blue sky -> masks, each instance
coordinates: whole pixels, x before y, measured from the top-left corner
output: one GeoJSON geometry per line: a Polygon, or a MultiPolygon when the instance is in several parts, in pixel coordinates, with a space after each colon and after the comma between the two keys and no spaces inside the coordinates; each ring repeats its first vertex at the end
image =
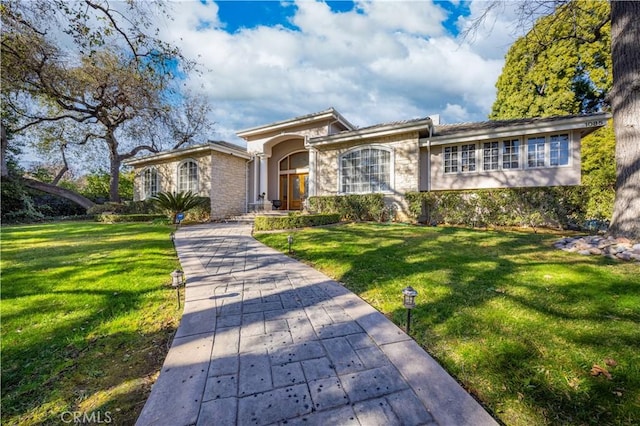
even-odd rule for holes
{"type": "Polygon", "coordinates": [[[486,3],[482,1],[422,1],[391,0],[328,2],[316,0],[260,1],[226,1],[200,0],[173,3],[172,21],[166,24],[162,33],[166,40],[179,46],[188,57],[197,58],[205,72],[190,77],[186,82],[192,91],[208,99],[213,108],[212,119],[216,124],[212,138],[238,142],[235,131],[334,107],[358,127],[437,114],[446,123],[486,120],[495,97],[495,84],[503,66],[505,53],[517,36],[513,30],[516,3],[508,2],[489,13],[484,27],[471,39],[461,39],[460,33],[472,19],[485,13],[486,3]]]}
{"type": "MultiPolygon", "coordinates": [[[[244,28],[254,28],[258,26],[271,26],[280,25],[293,30],[299,29],[289,21],[295,13],[295,4],[290,1],[279,1],[273,0],[261,1],[237,0],[235,1],[221,1],[217,2],[220,20],[225,24],[224,30],[233,33],[244,28]]],[[[448,31],[455,36],[460,32],[456,25],[459,16],[469,16],[470,10],[468,1],[453,2],[449,1],[438,1],[439,6],[448,11],[448,18],[443,24],[448,31]]],[[[342,13],[356,10],[356,3],[352,1],[325,1],[333,12],[342,13]]],[[[202,3],[207,4],[207,0],[201,0],[202,3]]]]}

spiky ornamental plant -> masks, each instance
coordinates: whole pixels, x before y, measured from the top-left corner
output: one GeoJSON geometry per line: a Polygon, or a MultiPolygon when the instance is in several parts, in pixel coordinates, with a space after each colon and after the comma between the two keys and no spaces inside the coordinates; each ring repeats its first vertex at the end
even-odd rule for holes
{"type": "Polygon", "coordinates": [[[178,213],[187,211],[203,204],[204,199],[195,194],[191,191],[174,193],[166,192],[161,192],[150,198],[159,207],[167,211],[173,224],[176,224],[176,220],[178,213]]]}

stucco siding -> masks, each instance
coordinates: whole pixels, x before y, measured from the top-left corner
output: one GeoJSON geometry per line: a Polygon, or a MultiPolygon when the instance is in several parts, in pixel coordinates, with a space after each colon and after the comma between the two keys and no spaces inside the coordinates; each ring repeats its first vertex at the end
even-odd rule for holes
{"type": "MultiPolygon", "coordinates": [[[[476,171],[470,172],[444,173],[443,165],[444,157],[444,145],[431,147],[431,160],[428,189],[433,190],[455,190],[523,187],[558,186],[580,185],[581,179],[580,135],[576,132],[571,132],[569,136],[569,164],[561,166],[532,168],[526,167],[526,139],[521,138],[522,144],[520,163],[520,169],[507,169],[488,171],[482,170],[482,163],[478,162],[476,171]]],[[[482,159],[482,145],[478,142],[478,161],[482,159]]],[[[427,182],[422,182],[420,190],[427,190],[427,182]]],[[[422,155],[426,155],[426,148],[421,148],[422,155]]],[[[549,133],[535,136],[549,137],[549,133]]]]}

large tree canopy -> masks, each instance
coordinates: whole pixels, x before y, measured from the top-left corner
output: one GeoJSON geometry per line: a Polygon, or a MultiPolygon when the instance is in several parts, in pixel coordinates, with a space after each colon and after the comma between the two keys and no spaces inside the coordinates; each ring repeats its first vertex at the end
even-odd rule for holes
{"type": "Polygon", "coordinates": [[[521,20],[533,16],[547,15],[539,19],[527,36],[517,41],[507,55],[507,65],[498,82],[498,97],[491,113],[491,118],[503,118],[588,112],[610,105],[614,123],[616,169],[615,202],[610,231],[614,235],[640,239],[640,112],[640,9],[640,2],[628,1],[614,1],[610,4],[600,1],[553,0],[521,2],[521,20]],[[609,42],[611,46],[610,58],[603,54],[609,42]]]}
{"type": "Polygon", "coordinates": [[[577,8],[560,7],[555,14],[540,18],[528,33],[514,43],[507,54],[504,68],[496,84],[498,91],[490,117],[494,119],[502,119],[584,113],[598,111],[603,107],[605,98],[612,85],[612,75],[609,15],[609,3],[601,1],[584,1],[577,8]]]}
{"type": "Polygon", "coordinates": [[[21,1],[13,0],[2,3],[2,55],[3,59],[2,88],[3,107],[18,119],[13,128],[14,134],[35,140],[38,147],[43,149],[76,147],[108,157],[109,171],[111,176],[110,199],[118,202],[118,179],[122,161],[141,152],[155,152],[189,143],[196,134],[208,128],[206,104],[176,93],[176,76],[192,69],[193,63],[185,59],[178,50],[156,38],[151,25],[156,11],[163,11],[161,2],[128,1],[111,4],[104,0],[49,0],[21,1]],[[193,112],[185,120],[176,110],[193,112]]]}
{"type": "MultiPolygon", "coordinates": [[[[605,99],[612,87],[612,72],[609,17],[610,9],[607,2],[582,3],[583,8],[572,11],[581,26],[576,28],[573,23],[574,16],[570,20],[564,16],[570,12],[565,8],[559,9],[556,14],[539,19],[528,33],[514,43],[507,54],[503,71],[496,84],[498,90],[491,114],[491,119],[503,119],[587,113],[607,108],[605,99]],[[552,43],[552,37],[558,39],[552,43]]],[[[583,184],[586,188],[586,212],[589,218],[611,219],[615,189],[615,139],[611,126],[606,126],[582,140],[582,162],[583,184]]]]}

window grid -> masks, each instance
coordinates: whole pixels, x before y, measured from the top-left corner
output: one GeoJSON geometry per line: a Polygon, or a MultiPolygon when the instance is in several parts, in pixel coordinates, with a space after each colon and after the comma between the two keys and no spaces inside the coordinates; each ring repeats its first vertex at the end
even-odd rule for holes
{"type": "Polygon", "coordinates": [[[158,192],[158,174],[156,168],[149,168],[144,171],[143,180],[143,186],[144,198],[155,196],[158,192]]]}
{"type": "MultiPolygon", "coordinates": [[[[519,139],[510,139],[498,141],[483,142],[480,147],[482,151],[482,162],[481,169],[485,171],[506,170],[512,170],[524,168],[536,168],[566,166],[570,164],[570,135],[566,133],[557,135],[532,137],[527,139],[525,144],[519,139]]],[[[444,147],[443,152],[443,159],[444,173],[473,172],[478,170],[476,144],[463,144],[444,147]]]]}
{"type": "Polygon", "coordinates": [[[197,163],[191,160],[183,163],[179,166],[178,175],[178,191],[180,192],[191,191],[197,194],[198,190],[198,170],[197,163]]]}
{"type": "Polygon", "coordinates": [[[529,138],[527,141],[527,165],[529,168],[544,167],[545,165],[545,137],[538,137],[534,138],[529,138]]]}
{"type": "Polygon", "coordinates": [[[390,152],[385,150],[372,148],[365,148],[351,152],[342,156],[341,161],[341,191],[344,193],[363,193],[387,191],[390,189],[390,152]]]}
{"type": "Polygon", "coordinates": [[[499,167],[499,142],[487,142],[483,144],[483,170],[497,170],[499,167]]]}
{"type": "Polygon", "coordinates": [[[515,140],[511,140],[503,141],[502,161],[502,165],[503,169],[519,169],[519,140],[515,140]]]}
{"type": "Polygon", "coordinates": [[[461,172],[472,172],[476,171],[476,144],[467,144],[461,146],[461,172]]]}
{"type": "Polygon", "coordinates": [[[444,173],[458,173],[458,146],[451,146],[449,147],[445,147],[444,152],[444,173]]]}

